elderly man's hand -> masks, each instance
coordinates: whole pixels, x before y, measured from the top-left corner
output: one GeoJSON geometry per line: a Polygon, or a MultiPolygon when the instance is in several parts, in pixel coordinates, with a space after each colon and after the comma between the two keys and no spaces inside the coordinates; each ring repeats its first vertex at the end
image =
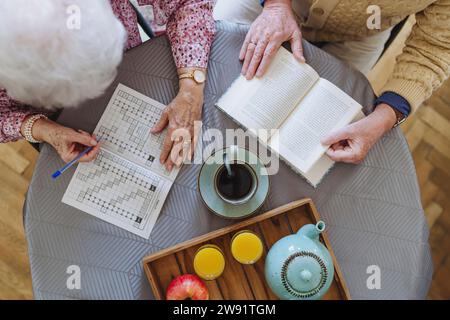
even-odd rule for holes
{"type": "Polygon", "coordinates": [[[89,162],[95,159],[100,149],[100,143],[96,142],[96,137],[88,133],[81,130],[77,131],[73,129],[60,125],[50,120],[40,119],[35,122],[32,129],[35,139],[49,143],[57,152],[63,161],[67,163],[71,161],[75,158],[88,147],[94,147],[91,151],[82,157],[79,161],[82,162],[89,162]]]}
{"type": "Polygon", "coordinates": [[[361,163],[365,158],[370,150],[381,137],[395,125],[397,118],[395,113],[391,107],[385,104],[381,104],[376,107],[375,111],[365,118],[329,135],[322,140],[322,144],[332,146],[328,149],[327,154],[333,161],[357,164],[361,163]]]}
{"type": "Polygon", "coordinates": [[[203,96],[204,85],[197,84],[191,79],[184,79],[180,81],[180,90],[178,94],[172,102],[167,107],[164,111],[161,118],[151,131],[154,134],[160,134],[166,127],[168,128],[160,158],[160,162],[165,165],[166,169],[170,171],[175,166],[180,167],[185,160],[189,157],[193,157],[200,127],[196,128],[196,123],[200,123],[202,118],[203,96]]]}
{"type": "Polygon", "coordinates": [[[303,54],[302,41],[301,43],[302,35],[293,13],[290,0],[266,0],[263,11],[257,19],[252,24],[241,49],[239,58],[244,61],[243,63],[242,74],[249,80],[255,76],[259,77],[263,76],[282,43],[286,41],[290,41],[294,57],[301,62],[305,61],[303,54]]]}

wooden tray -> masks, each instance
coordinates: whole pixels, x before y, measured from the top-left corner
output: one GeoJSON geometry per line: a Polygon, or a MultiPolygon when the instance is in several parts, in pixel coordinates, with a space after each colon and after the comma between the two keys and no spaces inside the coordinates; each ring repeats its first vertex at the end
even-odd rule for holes
{"type": "MultiPolygon", "coordinates": [[[[220,247],[224,253],[226,261],[225,271],[222,276],[213,281],[204,281],[209,290],[210,300],[264,300],[277,299],[266,284],[264,274],[264,261],[269,248],[277,241],[287,235],[294,233],[304,225],[310,223],[314,224],[321,219],[311,199],[303,199],[283,206],[236,224],[212,232],[164,250],[144,258],[144,268],[156,299],[165,299],[165,290],[174,277],[187,273],[194,274],[193,263],[194,255],[201,246],[207,244],[214,244],[220,247]],[[254,265],[243,265],[237,262],[231,255],[230,245],[233,235],[242,230],[251,230],[261,237],[265,245],[263,257],[254,265]]],[[[334,282],[323,299],[340,300],[350,300],[350,295],[325,231],[321,236],[321,241],[326,245],[332,256],[335,268],[334,282]]]]}

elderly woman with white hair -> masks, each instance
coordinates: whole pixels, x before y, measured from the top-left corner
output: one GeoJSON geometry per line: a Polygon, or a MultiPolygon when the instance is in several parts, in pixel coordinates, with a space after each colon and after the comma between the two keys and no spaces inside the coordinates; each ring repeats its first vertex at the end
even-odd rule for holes
{"type": "MultiPolygon", "coordinates": [[[[31,142],[46,142],[52,145],[64,161],[71,161],[85,146],[95,146],[81,161],[90,161],[94,159],[99,149],[96,138],[88,133],[62,126],[48,119],[48,115],[57,108],[76,107],[84,101],[101,95],[114,79],[124,51],[141,44],[135,12],[128,0],[1,0],[0,5],[0,143],[14,141],[24,138],[31,142]],[[79,14],[79,21],[74,15],[79,14]]],[[[166,31],[172,46],[172,51],[180,78],[178,94],[166,109],[160,121],[151,132],[158,133],[168,126],[169,130],[160,160],[170,170],[176,161],[169,156],[174,143],[171,138],[171,133],[180,128],[189,130],[193,136],[194,122],[201,119],[203,100],[204,80],[210,49],[214,34],[214,24],[212,16],[213,0],[137,0],[140,5],[148,4],[153,6],[155,18],[158,25],[166,25],[166,31]]]]}

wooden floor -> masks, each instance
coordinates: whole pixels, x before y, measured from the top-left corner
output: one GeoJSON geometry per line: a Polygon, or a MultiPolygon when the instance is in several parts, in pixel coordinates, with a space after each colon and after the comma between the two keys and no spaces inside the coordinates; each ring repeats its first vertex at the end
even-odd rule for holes
{"type": "Polygon", "coordinates": [[[429,298],[434,299],[450,299],[450,81],[448,81],[419,111],[403,128],[414,156],[422,197],[422,202],[431,231],[430,242],[434,266],[434,276],[429,298]]]}
{"type": "MultiPolygon", "coordinates": [[[[431,230],[430,241],[435,270],[432,285],[429,294],[429,299],[450,299],[450,80],[414,115],[402,126],[410,145],[416,165],[422,196],[422,201],[431,230]]],[[[18,142],[7,144],[0,144],[0,299],[32,299],[30,272],[22,220],[22,207],[25,195],[34,167],[37,156],[37,152],[25,142],[18,142]]],[[[395,56],[401,49],[402,43],[401,39],[407,36],[408,23],[405,28],[404,35],[400,35],[398,43],[390,47],[389,51],[369,76],[375,91],[381,87],[393,66],[395,56]]]]}
{"type": "MultiPolygon", "coordinates": [[[[429,299],[450,299],[450,79],[415,113],[402,126],[415,161],[421,193],[422,202],[431,231],[430,238],[434,268],[434,275],[431,289],[429,295],[429,299]]],[[[414,17],[410,17],[392,45],[388,49],[374,68],[369,74],[368,78],[376,93],[380,94],[383,87],[394,68],[396,58],[401,52],[415,22],[414,17]]]]}
{"type": "Polygon", "coordinates": [[[27,247],[24,235],[22,213],[22,206],[37,156],[37,152],[28,144],[24,142],[18,142],[9,144],[0,144],[0,299],[31,299],[32,297],[30,272],[27,251],[27,247]]]}

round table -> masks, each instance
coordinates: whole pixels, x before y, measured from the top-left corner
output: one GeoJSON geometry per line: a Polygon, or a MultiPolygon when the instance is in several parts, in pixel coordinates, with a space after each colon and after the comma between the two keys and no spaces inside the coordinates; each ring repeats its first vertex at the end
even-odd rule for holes
{"type": "MultiPolygon", "coordinates": [[[[306,197],[312,198],[328,228],[328,235],[353,299],[422,299],[426,297],[432,276],[432,265],[428,240],[428,229],[421,203],[414,164],[404,137],[399,129],[394,129],[383,137],[361,165],[337,164],[316,190],[282,163],[278,174],[270,177],[271,189],[263,211],[306,197]],[[370,286],[373,270],[380,270],[381,289],[375,289],[370,286]]],[[[24,212],[35,299],[152,299],[152,292],[143,271],[142,258],[152,253],[232,223],[210,214],[202,202],[198,193],[196,183],[200,165],[187,165],[183,167],[172,189],[149,239],[144,239],[60,202],[75,169],[63,175],[56,181],[52,181],[50,174],[64,164],[49,145],[43,145],[26,200],[24,212]],[[67,283],[74,265],[80,268],[81,289],[69,289],[67,283]]],[[[102,97],[86,103],[80,108],[64,110],[58,120],[62,124],[90,131],[94,129],[117,84],[122,83],[165,104],[172,100],[178,89],[177,75],[167,38],[158,37],[126,53],[117,78],[102,97]]],[[[241,68],[238,53],[248,27],[221,22],[217,26],[217,35],[212,50],[206,88],[204,112],[204,128],[237,128],[236,124],[213,105],[239,74],[241,68]]],[[[371,106],[374,96],[371,86],[363,75],[314,46],[304,42],[305,54],[309,64],[323,77],[334,83],[364,106],[371,106]]]]}

